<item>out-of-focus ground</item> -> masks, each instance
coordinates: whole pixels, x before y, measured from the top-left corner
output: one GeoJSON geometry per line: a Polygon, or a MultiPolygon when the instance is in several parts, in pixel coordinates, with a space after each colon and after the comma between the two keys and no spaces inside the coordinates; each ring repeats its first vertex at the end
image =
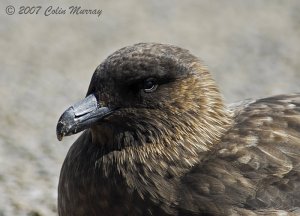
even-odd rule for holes
{"type": "Polygon", "coordinates": [[[0,191],[0,216],[15,215],[39,215],[48,216],[57,215],[56,210],[57,186],[60,168],[69,147],[78,135],[65,138],[62,143],[57,141],[55,133],[56,122],[62,111],[75,101],[84,97],[92,74],[97,65],[108,55],[121,47],[139,42],[157,42],[174,44],[188,49],[201,58],[208,66],[220,87],[227,102],[232,102],[246,98],[268,96],[281,93],[300,92],[300,0],[282,0],[236,0],[220,1],[212,0],[207,1],[191,0],[183,1],[177,0],[153,1],[125,0],[105,1],[29,1],[0,0],[0,77],[0,191]],[[63,8],[76,5],[89,9],[102,9],[103,13],[99,18],[94,15],[58,15],[44,16],[43,11],[50,5],[63,8]],[[14,5],[18,11],[19,6],[43,6],[39,15],[5,15],[5,8],[9,5],[14,5]]]}

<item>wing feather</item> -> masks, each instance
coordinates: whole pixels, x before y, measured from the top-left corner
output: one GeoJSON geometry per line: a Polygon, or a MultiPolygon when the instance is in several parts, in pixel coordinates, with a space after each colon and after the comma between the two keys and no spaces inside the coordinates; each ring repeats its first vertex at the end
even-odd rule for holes
{"type": "MultiPolygon", "coordinates": [[[[182,180],[181,200],[191,203],[189,207],[195,212],[204,212],[214,215],[229,215],[233,212],[240,212],[241,215],[244,210],[248,214],[252,213],[255,215],[282,215],[295,214],[295,209],[300,208],[300,94],[294,94],[290,95],[283,95],[257,100],[250,100],[232,105],[228,108],[234,113],[235,123],[212,152],[208,153],[206,159],[193,168],[182,180]],[[195,182],[190,185],[189,182],[195,182]],[[204,206],[202,202],[206,202],[204,206]]],[[[185,205],[181,203],[182,209],[187,209],[185,205]]]]}

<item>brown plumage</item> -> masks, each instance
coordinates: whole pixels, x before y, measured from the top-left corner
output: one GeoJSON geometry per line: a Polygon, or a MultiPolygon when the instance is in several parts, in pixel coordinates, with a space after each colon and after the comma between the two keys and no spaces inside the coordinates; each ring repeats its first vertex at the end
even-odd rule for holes
{"type": "Polygon", "coordinates": [[[86,98],[72,106],[61,116],[57,126],[57,134],[58,138],[85,130],[69,150],[62,168],[59,184],[58,210],[60,216],[73,215],[232,215],[300,215],[300,94],[283,95],[259,100],[250,100],[226,107],[210,74],[200,61],[187,50],[169,45],[150,43],[143,43],[123,48],[109,56],[95,71],[86,98]]]}

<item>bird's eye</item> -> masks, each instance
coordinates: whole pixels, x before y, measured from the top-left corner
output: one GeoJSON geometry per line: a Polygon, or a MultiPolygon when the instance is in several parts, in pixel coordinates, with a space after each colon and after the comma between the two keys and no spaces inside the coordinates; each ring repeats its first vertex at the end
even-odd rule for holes
{"type": "Polygon", "coordinates": [[[157,82],[155,78],[149,78],[145,80],[143,86],[143,88],[146,93],[150,93],[155,91],[156,90],[158,86],[157,82]]]}

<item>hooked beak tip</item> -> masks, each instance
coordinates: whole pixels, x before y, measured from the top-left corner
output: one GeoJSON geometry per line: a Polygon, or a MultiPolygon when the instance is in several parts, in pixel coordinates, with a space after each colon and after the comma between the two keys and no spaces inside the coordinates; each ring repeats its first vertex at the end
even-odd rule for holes
{"type": "Polygon", "coordinates": [[[57,139],[60,141],[62,141],[63,137],[63,135],[57,135],[57,139]]]}
{"type": "Polygon", "coordinates": [[[57,124],[56,129],[56,136],[58,140],[58,141],[62,141],[63,137],[67,134],[64,132],[65,128],[65,124],[63,122],[59,121],[57,124]]]}
{"type": "Polygon", "coordinates": [[[57,125],[56,133],[57,137],[57,138],[60,142],[62,140],[64,136],[64,132],[62,130],[64,126],[64,124],[63,123],[59,121],[57,125]]]}

